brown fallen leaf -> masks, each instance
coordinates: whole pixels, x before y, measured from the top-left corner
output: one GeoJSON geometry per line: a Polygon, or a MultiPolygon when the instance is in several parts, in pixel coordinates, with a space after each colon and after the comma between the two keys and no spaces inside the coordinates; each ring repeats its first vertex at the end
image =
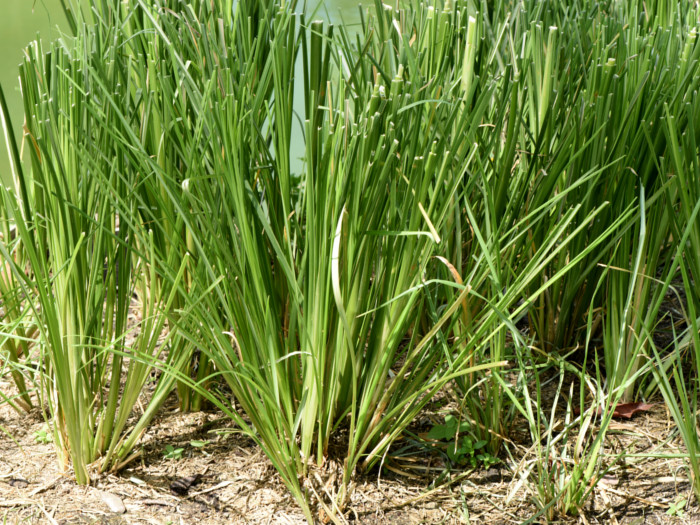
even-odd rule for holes
{"type": "Polygon", "coordinates": [[[619,418],[630,419],[638,412],[644,412],[649,410],[654,406],[650,404],[639,402],[634,403],[624,403],[617,405],[613,413],[613,418],[619,418]]]}
{"type": "MultiPolygon", "coordinates": [[[[625,419],[631,419],[636,413],[650,410],[654,406],[651,404],[640,402],[635,402],[633,403],[623,403],[616,406],[613,412],[612,418],[625,419]]],[[[580,412],[578,407],[574,407],[574,414],[579,416],[580,412]]],[[[599,407],[596,412],[599,417],[602,413],[602,407],[599,407]]]]}

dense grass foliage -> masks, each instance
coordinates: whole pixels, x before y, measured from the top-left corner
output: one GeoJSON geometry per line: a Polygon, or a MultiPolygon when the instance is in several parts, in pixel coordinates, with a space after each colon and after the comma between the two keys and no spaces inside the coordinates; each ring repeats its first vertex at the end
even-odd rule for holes
{"type": "MultiPolygon", "coordinates": [[[[311,523],[317,506],[330,516],[346,511],[356,471],[377,467],[438,391],[457,399],[459,426],[492,456],[508,457],[509,429],[518,414],[529,423],[533,447],[517,474],[539,486],[533,498],[545,518],[578,512],[611,461],[601,451],[614,405],[662,391],[691,454],[699,447],[693,409],[698,397],[681,371],[688,362],[699,369],[700,187],[698,6],[691,2],[619,0],[411,2],[400,10],[376,2],[356,32],[309,20],[301,5],[260,0],[159,0],[153,3],[92,0],[88,6],[64,0],[72,34],[46,48],[34,42],[19,70],[26,118],[23,144],[15,144],[1,90],[0,99],[16,188],[2,191],[0,294],[2,301],[1,367],[17,388],[1,397],[19,411],[46,406],[60,461],[84,484],[97,472],[120,468],[138,456],[138,439],[174,388],[183,410],[199,410],[205,400],[226,413],[261,446],[311,523]],[[554,426],[555,409],[541,405],[541,373],[555,365],[561,372],[557,395],[564,393],[564,371],[579,378],[562,429],[554,426]],[[663,320],[663,300],[681,281],[686,297],[682,319],[663,320]],[[658,345],[660,322],[676,327],[668,349],[658,345]],[[150,396],[145,412],[134,411],[140,395],[150,396]],[[153,369],[160,371],[154,390],[145,388],[153,369]],[[338,475],[333,488],[317,484],[338,475]]],[[[697,460],[690,459],[691,475],[700,476],[697,460]]]]}

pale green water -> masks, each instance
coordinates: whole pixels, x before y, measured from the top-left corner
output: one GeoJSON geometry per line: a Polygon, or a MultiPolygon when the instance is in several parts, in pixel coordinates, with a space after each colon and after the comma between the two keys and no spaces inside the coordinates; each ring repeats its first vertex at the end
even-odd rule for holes
{"type": "MultiPolygon", "coordinates": [[[[23,119],[19,89],[18,74],[18,65],[22,62],[23,50],[29,42],[36,40],[38,33],[45,42],[60,37],[59,26],[65,31],[63,11],[58,0],[2,0],[2,9],[0,13],[0,82],[4,90],[10,106],[10,112],[15,130],[15,136],[19,137],[23,119]]],[[[5,143],[4,134],[0,132],[0,180],[9,181],[9,165],[5,143]]]]}
{"type": "MultiPolygon", "coordinates": [[[[22,60],[23,50],[28,43],[40,37],[45,42],[58,38],[61,31],[67,30],[62,9],[59,0],[0,0],[2,7],[0,15],[0,81],[8,101],[15,134],[18,139],[21,135],[23,116],[18,80],[18,66],[22,60]]],[[[359,20],[358,2],[354,0],[321,0],[323,4],[318,12],[318,16],[336,24],[344,23],[349,25],[356,24],[359,20]]],[[[9,164],[4,136],[0,131],[0,180],[9,182],[9,164]]],[[[366,0],[365,4],[372,4],[366,0]]]]}

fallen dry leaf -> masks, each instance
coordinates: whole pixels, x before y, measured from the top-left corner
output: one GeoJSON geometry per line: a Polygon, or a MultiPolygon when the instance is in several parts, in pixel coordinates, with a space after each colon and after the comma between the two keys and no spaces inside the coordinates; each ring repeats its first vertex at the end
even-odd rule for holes
{"type": "MultiPolygon", "coordinates": [[[[650,410],[654,405],[641,402],[635,402],[633,403],[624,403],[617,405],[613,413],[612,417],[622,419],[631,419],[636,413],[650,410]]],[[[574,414],[579,416],[580,412],[578,407],[574,407],[574,414]]],[[[597,408],[597,415],[602,415],[602,407],[597,408]]]]}
{"type": "Polygon", "coordinates": [[[617,405],[613,413],[613,418],[619,418],[630,419],[638,412],[642,412],[647,411],[651,409],[653,405],[645,403],[639,402],[634,403],[625,403],[617,405]]]}

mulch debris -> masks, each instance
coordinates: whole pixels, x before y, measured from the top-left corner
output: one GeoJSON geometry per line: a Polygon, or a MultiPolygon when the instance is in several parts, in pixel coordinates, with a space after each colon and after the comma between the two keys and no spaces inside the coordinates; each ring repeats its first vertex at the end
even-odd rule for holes
{"type": "MultiPolygon", "coordinates": [[[[0,409],[0,463],[0,519],[6,524],[88,524],[99,525],[148,524],[160,525],[173,524],[219,525],[228,524],[302,524],[305,519],[272,466],[254,441],[240,432],[231,421],[216,412],[180,413],[173,395],[140,442],[141,455],[121,472],[97,477],[90,486],[75,485],[70,472],[61,472],[52,445],[36,438],[46,426],[40,412],[20,416],[4,404],[0,409]],[[167,446],[183,449],[179,458],[165,458],[167,446]]],[[[387,456],[381,470],[358,476],[345,519],[350,524],[444,524],[470,523],[517,524],[535,516],[531,482],[520,482],[527,465],[533,458],[533,447],[527,441],[527,428],[516,428],[510,446],[512,457],[504,457],[494,466],[469,471],[456,469],[446,474],[445,458],[429,450],[408,458],[387,456]]],[[[691,484],[682,458],[664,459],[643,456],[685,452],[665,405],[659,398],[630,420],[613,420],[605,443],[608,459],[624,452],[635,455],[615,462],[596,488],[581,516],[561,518],[557,523],[640,525],[668,523],[700,523],[700,513],[693,499],[691,484]]],[[[423,425],[442,419],[438,413],[424,417],[423,425]]],[[[0,389],[10,389],[9,383],[0,382],[0,389]]]]}

